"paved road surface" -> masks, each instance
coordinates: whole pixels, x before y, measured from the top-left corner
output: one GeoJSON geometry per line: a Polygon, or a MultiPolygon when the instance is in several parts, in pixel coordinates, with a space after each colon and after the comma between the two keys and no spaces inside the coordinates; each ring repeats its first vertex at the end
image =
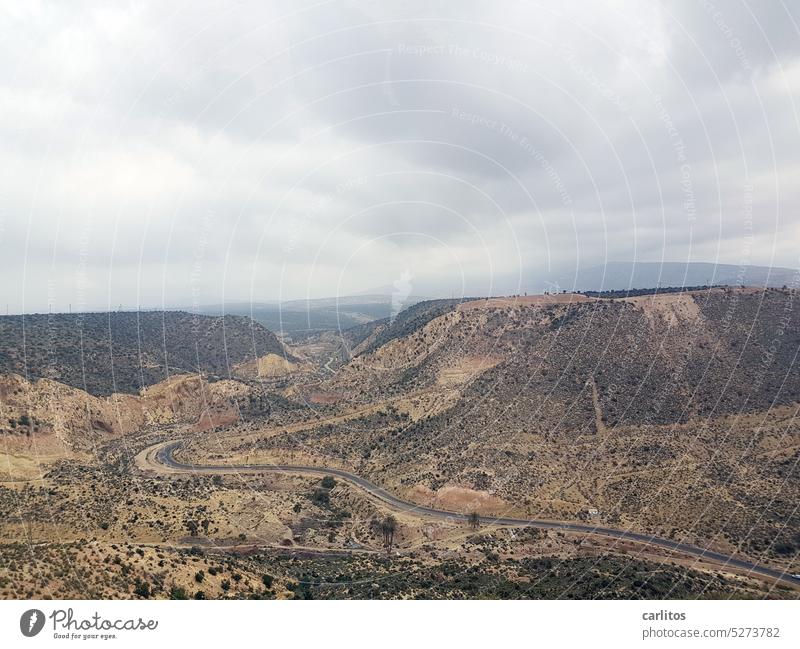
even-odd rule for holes
{"type": "MultiPolygon", "coordinates": [[[[439,519],[468,521],[468,515],[418,505],[405,501],[362,477],[340,469],[332,468],[285,465],[239,465],[233,466],[215,465],[191,465],[178,462],[172,455],[181,444],[180,440],[162,444],[150,448],[155,451],[154,457],[157,462],[174,471],[184,472],[217,474],[251,472],[263,472],[314,475],[318,476],[333,475],[357,486],[396,510],[439,519]]],[[[622,540],[638,542],[660,547],[761,576],[799,585],[800,581],[788,573],[699,547],[656,536],[629,531],[583,524],[544,520],[481,516],[480,520],[482,524],[545,529],[551,529],[605,536],[622,540]]]]}

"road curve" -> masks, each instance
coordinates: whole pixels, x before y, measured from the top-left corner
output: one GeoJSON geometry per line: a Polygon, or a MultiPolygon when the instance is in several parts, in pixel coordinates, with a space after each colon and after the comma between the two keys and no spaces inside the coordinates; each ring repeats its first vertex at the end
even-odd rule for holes
{"type": "MultiPolygon", "coordinates": [[[[438,519],[467,521],[470,515],[422,506],[403,500],[362,477],[344,470],[335,468],[283,465],[192,465],[179,462],[174,457],[175,450],[181,445],[181,440],[157,443],[138,455],[178,473],[193,473],[222,474],[259,472],[301,474],[318,476],[333,475],[355,485],[395,510],[438,519]]],[[[787,572],[764,566],[707,549],[661,537],[636,532],[576,523],[533,519],[481,516],[480,520],[482,524],[515,527],[530,527],[540,529],[551,529],[602,536],[645,544],[700,558],[723,566],[742,570],[755,576],[765,577],[789,583],[795,586],[800,585],[800,581],[787,572]]]]}

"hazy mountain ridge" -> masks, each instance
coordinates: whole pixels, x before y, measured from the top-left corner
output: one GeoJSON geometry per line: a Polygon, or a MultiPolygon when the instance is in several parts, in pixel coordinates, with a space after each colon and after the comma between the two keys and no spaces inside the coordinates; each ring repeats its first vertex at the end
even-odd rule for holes
{"type": "Polygon", "coordinates": [[[313,299],[301,299],[271,302],[233,303],[222,305],[210,305],[201,307],[201,311],[209,315],[233,314],[251,317],[262,325],[284,337],[299,340],[324,331],[332,331],[343,332],[348,329],[393,317],[401,310],[418,302],[424,298],[409,296],[394,296],[390,292],[383,294],[366,294],[313,299]]]}
{"type": "Polygon", "coordinates": [[[551,278],[545,285],[552,291],[604,291],[663,287],[718,286],[776,288],[800,286],[800,270],[787,268],[744,265],[720,264],[704,262],[638,262],[611,261],[600,265],[580,268],[573,272],[565,272],[551,278]]]}

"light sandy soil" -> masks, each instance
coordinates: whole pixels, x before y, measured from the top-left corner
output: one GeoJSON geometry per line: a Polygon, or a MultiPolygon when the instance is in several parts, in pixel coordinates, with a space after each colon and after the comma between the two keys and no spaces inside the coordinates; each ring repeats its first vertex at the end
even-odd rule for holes
{"type": "Polygon", "coordinates": [[[88,453],[74,451],[60,439],[52,435],[42,436],[34,436],[30,438],[24,437],[7,437],[0,441],[0,482],[5,481],[9,482],[33,480],[38,480],[46,473],[52,463],[64,459],[73,459],[85,461],[90,461],[92,457],[88,453]]]}
{"type": "Polygon", "coordinates": [[[486,492],[458,486],[446,486],[434,491],[424,485],[415,485],[408,493],[409,498],[421,505],[464,513],[476,512],[483,515],[490,515],[508,512],[510,508],[510,504],[501,499],[486,492]]]}
{"type": "Polygon", "coordinates": [[[234,368],[235,375],[250,378],[275,378],[282,377],[301,372],[309,372],[314,370],[312,364],[300,362],[296,363],[274,353],[270,353],[257,359],[257,361],[250,361],[239,365],[234,368]]]}
{"type": "Polygon", "coordinates": [[[437,377],[437,383],[445,387],[453,387],[466,384],[478,375],[502,362],[503,358],[499,356],[485,355],[481,356],[467,356],[455,359],[453,363],[441,369],[437,377]]]}
{"type": "Polygon", "coordinates": [[[631,303],[642,310],[652,325],[659,319],[665,322],[669,328],[684,323],[700,323],[703,317],[696,301],[689,293],[664,294],[624,298],[624,301],[631,303]]]}

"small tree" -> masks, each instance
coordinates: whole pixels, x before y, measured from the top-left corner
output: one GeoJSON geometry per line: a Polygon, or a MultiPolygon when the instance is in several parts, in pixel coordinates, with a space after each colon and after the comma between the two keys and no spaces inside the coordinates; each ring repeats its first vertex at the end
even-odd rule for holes
{"type": "Polygon", "coordinates": [[[397,529],[397,521],[392,515],[388,515],[381,523],[380,527],[383,537],[384,546],[388,549],[392,547],[395,533],[397,529]]]}
{"type": "Polygon", "coordinates": [[[469,514],[468,519],[470,525],[473,530],[477,530],[480,526],[480,515],[474,511],[469,514]]]}
{"type": "Polygon", "coordinates": [[[335,479],[331,475],[326,475],[321,482],[321,486],[326,489],[332,489],[335,485],[335,479]]]}
{"type": "Polygon", "coordinates": [[[320,506],[327,506],[330,501],[329,492],[325,489],[319,488],[314,491],[312,497],[312,501],[316,504],[320,506]]]}

